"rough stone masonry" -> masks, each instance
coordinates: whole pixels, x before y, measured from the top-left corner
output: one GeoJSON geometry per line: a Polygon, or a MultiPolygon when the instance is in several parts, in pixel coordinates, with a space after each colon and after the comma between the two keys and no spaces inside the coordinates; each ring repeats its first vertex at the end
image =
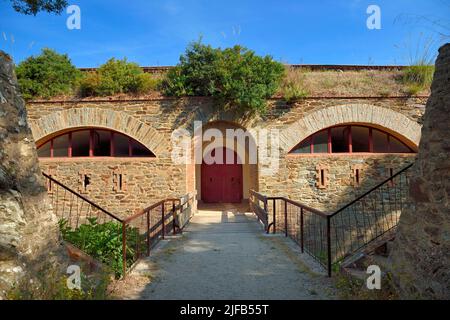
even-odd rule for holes
{"type": "Polygon", "coordinates": [[[449,155],[450,149],[450,43],[440,48],[437,61],[431,96],[427,103],[417,161],[413,169],[413,174],[410,186],[411,206],[401,215],[398,233],[391,256],[395,281],[400,290],[402,297],[410,299],[450,299],[450,159],[449,155]]]}
{"type": "Polygon", "coordinates": [[[48,263],[52,264],[57,258],[55,254],[60,248],[59,233],[56,220],[51,211],[51,207],[47,199],[46,189],[39,166],[35,144],[31,131],[28,125],[25,104],[18,91],[17,79],[14,73],[14,64],[8,55],[0,50],[0,299],[4,298],[10,288],[22,277],[38,269],[41,264],[48,263]]]}

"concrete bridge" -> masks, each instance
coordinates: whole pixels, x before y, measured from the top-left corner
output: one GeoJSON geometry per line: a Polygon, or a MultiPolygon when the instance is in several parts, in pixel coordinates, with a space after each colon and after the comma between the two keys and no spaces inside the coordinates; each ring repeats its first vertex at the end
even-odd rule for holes
{"type": "Polygon", "coordinates": [[[259,299],[333,299],[336,295],[332,280],[326,276],[325,272],[313,263],[312,259],[305,254],[301,254],[297,246],[289,239],[281,235],[266,235],[261,224],[257,220],[255,215],[249,212],[247,205],[204,205],[194,217],[183,234],[161,242],[149,257],[138,264],[126,281],[133,282],[133,278],[147,276],[148,280],[128,287],[123,294],[123,299],[148,299],[152,300],[167,299],[215,299],[226,300],[259,299]]]}

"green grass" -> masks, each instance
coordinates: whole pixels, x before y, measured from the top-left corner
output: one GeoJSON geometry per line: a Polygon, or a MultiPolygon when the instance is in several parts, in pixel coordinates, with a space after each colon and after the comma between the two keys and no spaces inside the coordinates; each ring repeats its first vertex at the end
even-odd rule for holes
{"type": "Polygon", "coordinates": [[[407,86],[406,92],[410,95],[416,95],[422,91],[430,88],[433,78],[435,68],[433,65],[423,64],[419,64],[415,65],[412,65],[403,70],[403,74],[402,79],[403,83],[407,86]]]}
{"type": "Polygon", "coordinates": [[[47,264],[37,272],[22,278],[7,294],[6,298],[9,300],[105,300],[110,299],[110,293],[108,287],[111,282],[111,275],[103,270],[94,274],[87,274],[84,269],[88,270],[89,267],[82,265],[80,266],[82,271],[81,276],[81,290],[76,289],[72,290],[68,288],[67,283],[68,276],[52,264],[47,264]]]}

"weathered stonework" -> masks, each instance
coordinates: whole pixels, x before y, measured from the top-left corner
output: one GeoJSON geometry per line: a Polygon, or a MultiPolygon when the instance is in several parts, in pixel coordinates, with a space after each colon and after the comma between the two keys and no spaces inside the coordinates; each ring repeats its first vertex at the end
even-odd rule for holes
{"type": "Polygon", "coordinates": [[[55,178],[78,190],[77,177],[78,170],[88,170],[94,175],[87,196],[103,205],[112,212],[120,215],[137,210],[166,197],[177,196],[196,190],[201,195],[198,185],[200,165],[175,165],[171,159],[172,146],[171,135],[174,129],[187,128],[193,136],[193,121],[200,121],[213,127],[229,124],[230,128],[241,127],[251,130],[266,129],[277,129],[280,133],[280,169],[269,175],[262,175],[263,166],[259,165],[249,171],[246,186],[271,195],[284,195],[322,209],[331,210],[360,194],[376,183],[387,177],[388,167],[396,172],[414,160],[414,155],[328,155],[299,157],[288,155],[289,150],[312,133],[333,125],[345,123],[364,123],[387,131],[415,145],[419,143],[421,118],[425,101],[417,98],[407,99],[306,99],[290,105],[278,100],[271,101],[268,113],[262,117],[243,117],[232,112],[222,112],[215,109],[213,101],[207,98],[188,98],[184,99],[158,99],[142,101],[107,101],[49,102],[31,103],[28,107],[28,114],[35,138],[39,143],[49,137],[69,128],[87,127],[91,126],[107,128],[127,134],[145,145],[156,155],[156,159],[40,159],[44,170],[55,170],[55,178]],[[315,186],[315,170],[318,163],[329,167],[328,186],[322,190],[315,186]],[[113,171],[118,168],[127,173],[125,180],[128,190],[118,195],[113,189],[113,171]],[[353,186],[352,167],[355,163],[362,165],[364,172],[360,186],[353,186]]]}
{"type": "Polygon", "coordinates": [[[17,81],[13,71],[14,65],[11,59],[4,53],[0,51],[0,91],[2,98],[0,102],[0,299],[4,298],[8,290],[24,276],[28,274],[32,274],[45,263],[53,266],[59,260],[58,255],[61,249],[57,224],[48,201],[45,187],[38,162],[35,143],[27,119],[27,115],[24,102],[18,92],[17,81]]]}
{"type": "Polygon", "coordinates": [[[450,43],[441,48],[436,64],[436,70],[432,86],[432,92],[426,108],[422,137],[419,148],[418,159],[413,169],[410,185],[410,205],[401,216],[397,235],[391,255],[393,273],[395,282],[403,298],[414,299],[422,298],[431,299],[450,299],[450,160],[449,156],[450,150],[450,43]]]}
{"type": "Polygon", "coordinates": [[[351,123],[370,124],[396,135],[401,135],[417,146],[420,140],[420,125],[406,115],[385,107],[381,107],[369,104],[353,104],[341,105],[323,108],[310,113],[301,118],[283,130],[281,136],[281,146],[284,151],[288,152],[304,139],[318,131],[324,128],[346,123],[351,123]]]}
{"type": "Polygon", "coordinates": [[[288,155],[280,163],[281,168],[279,176],[260,177],[259,185],[261,193],[265,194],[285,196],[297,200],[314,208],[328,212],[332,212],[338,209],[343,205],[353,200],[358,196],[369,190],[373,186],[389,177],[386,168],[391,167],[396,168],[395,173],[415,160],[415,154],[380,155],[372,154],[360,155],[355,154],[351,155],[335,155],[331,156],[321,155],[314,156],[288,155]],[[323,168],[327,169],[327,185],[323,188],[317,185],[318,174],[317,169],[318,163],[323,168]],[[363,173],[358,187],[353,184],[352,167],[355,165],[359,166],[363,173]]]}
{"type": "Polygon", "coordinates": [[[56,157],[55,159],[41,159],[41,166],[45,172],[51,170],[53,178],[62,182],[73,190],[78,191],[91,200],[121,218],[125,218],[135,214],[138,209],[142,209],[165,198],[179,197],[187,193],[185,189],[185,166],[174,166],[163,159],[128,159],[124,158],[107,160],[103,159],[75,159],[71,161],[58,162],[56,157]],[[123,183],[125,187],[121,192],[117,191],[117,181],[113,174],[120,172],[126,173],[123,177],[123,183]],[[82,185],[82,179],[80,173],[89,175],[90,183],[85,191],[82,185]]]}

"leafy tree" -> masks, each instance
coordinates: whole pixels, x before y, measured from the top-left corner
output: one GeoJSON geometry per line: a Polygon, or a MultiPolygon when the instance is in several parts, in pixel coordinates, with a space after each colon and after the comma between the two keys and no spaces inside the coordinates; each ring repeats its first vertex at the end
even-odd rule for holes
{"type": "Polygon", "coordinates": [[[97,71],[86,74],[81,81],[80,86],[81,96],[88,96],[93,95],[106,96],[121,93],[143,93],[155,89],[158,85],[158,80],[154,78],[149,74],[145,74],[137,63],[128,62],[126,58],[121,60],[117,60],[112,58],[100,67],[97,71]]]}
{"type": "Polygon", "coordinates": [[[60,14],[64,9],[68,5],[66,0],[10,0],[14,9],[15,10],[20,13],[28,15],[35,15],[41,11],[47,11],[45,12],[60,14]]]}
{"type": "Polygon", "coordinates": [[[71,62],[66,54],[60,54],[50,49],[43,49],[40,55],[31,57],[20,63],[16,69],[16,73],[23,97],[29,99],[38,97],[47,98],[71,93],[75,86],[80,76],[80,72],[71,62]]]}
{"type": "Polygon", "coordinates": [[[245,110],[264,112],[266,107],[266,100],[276,92],[285,73],[285,67],[280,63],[276,62],[269,56],[262,57],[258,56],[252,51],[240,46],[236,46],[222,50],[214,48],[208,45],[204,45],[199,42],[194,42],[188,46],[185,54],[181,56],[179,64],[169,71],[162,85],[165,94],[172,96],[210,96],[215,98],[226,107],[235,107],[245,110]]]}

